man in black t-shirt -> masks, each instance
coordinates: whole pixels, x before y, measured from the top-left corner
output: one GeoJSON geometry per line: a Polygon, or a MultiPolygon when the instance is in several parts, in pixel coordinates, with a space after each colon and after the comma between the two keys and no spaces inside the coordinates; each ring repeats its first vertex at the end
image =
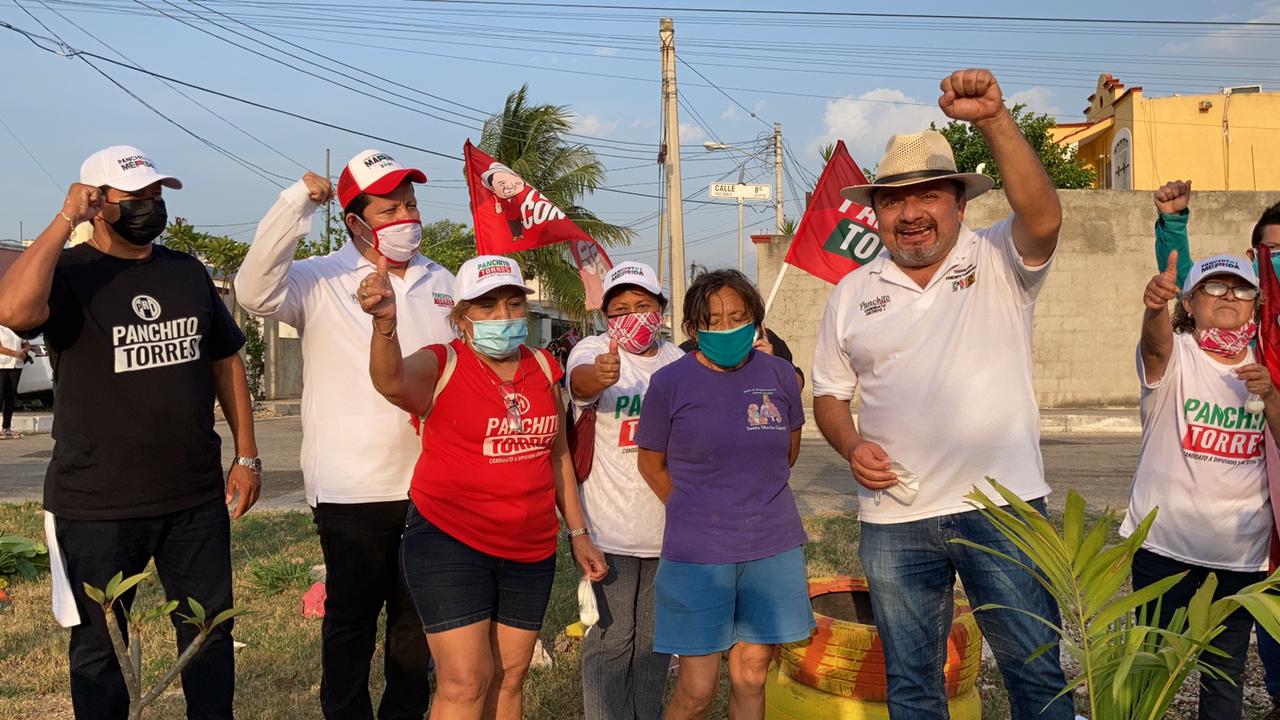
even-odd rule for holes
{"type": "MultiPolygon", "coordinates": [[[[195,598],[213,615],[232,606],[228,505],[238,498],[233,516],[239,517],[255,503],[261,486],[250,398],[240,351],[244,341],[200,260],[152,243],[167,226],[161,187],[182,188],[180,180],[160,173],[140,149],[118,145],[93,154],[81,167],[81,183],[72,184],[61,211],[0,280],[0,323],[30,337],[43,331],[59,390],[55,399],[54,449],[45,484],[46,533],[66,562],[53,568],[56,618],[72,629],[69,653],[72,702],[77,718],[127,718],[128,696],[100,608],[83,594],[84,583],[102,588],[116,572],[140,574],[152,558],[168,599],[195,598]],[[237,458],[223,485],[220,440],[214,429],[214,399],[220,404],[235,440],[237,458]],[[93,222],[93,236],[86,244],[63,250],[67,237],[80,222],[93,222]],[[75,604],[57,602],[67,589],[75,604]]],[[[230,621],[218,627],[181,675],[190,718],[232,719],[234,664],[230,621]]],[[[176,623],[179,650],[184,649],[197,634],[191,625],[176,623]]]]}

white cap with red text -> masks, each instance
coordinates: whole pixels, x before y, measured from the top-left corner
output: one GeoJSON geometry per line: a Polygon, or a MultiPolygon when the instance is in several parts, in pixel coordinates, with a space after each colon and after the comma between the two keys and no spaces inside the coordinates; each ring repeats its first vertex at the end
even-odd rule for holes
{"type": "Polygon", "coordinates": [[[132,146],[122,145],[108,147],[92,154],[83,162],[80,172],[80,183],[100,187],[106,186],[127,192],[136,192],[159,181],[165,188],[180,189],[184,186],[180,180],[172,176],[162,174],[157,170],[156,166],[142,150],[132,146]]]}
{"type": "Polygon", "coordinates": [[[521,269],[515,261],[507,257],[494,255],[481,255],[465,261],[455,275],[454,297],[457,301],[472,300],[500,287],[513,286],[522,290],[527,294],[534,293],[533,289],[525,284],[521,269]]]}
{"type": "Polygon", "coordinates": [[[345,210],[354,198],[360,194],[384,195],[394,190],[407,179],[416,183],[427,183],[427,178],[421,170],[405,167],[385,152],[374,149],[370,149],[360,153],[351,159],[340,175],[337,188],[337,193],[340,206],[345,210]]]}

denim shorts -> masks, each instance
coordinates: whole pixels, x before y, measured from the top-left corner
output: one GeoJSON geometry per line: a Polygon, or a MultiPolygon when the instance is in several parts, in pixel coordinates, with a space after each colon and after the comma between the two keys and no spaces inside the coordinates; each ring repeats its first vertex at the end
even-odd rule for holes
{"type": "Polygon", "coordinates": [[[402,572],[426,633],[437,633],[488,620],[519,629],[537,631],[541,629],[555,574],[556,558],[554,553],[543,561],[524,563],[506,560],[478,551],[454,538],[424,518],[411,502],[400,547],[402,572]]]}
{"type": "Polygon", "coordinates": [[[709,655],[727,650],[738,642],[774,644],[803,640],[809,637],[815,622],[810,602],[802,546],[769,557],[741,563],[709,564],[679,562],[661,559],[656,578],[656,620],[654,652],[690,656],[709,655]]]}

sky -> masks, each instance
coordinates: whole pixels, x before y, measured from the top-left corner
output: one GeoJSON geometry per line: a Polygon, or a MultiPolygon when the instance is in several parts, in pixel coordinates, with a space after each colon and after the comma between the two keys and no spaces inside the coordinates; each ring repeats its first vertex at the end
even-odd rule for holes
{"type": "MultiPolygon", "coordinates": [[[[72,58],[45,51],[25,36],[0,26],[0,66],[8,68],[0,117],[0,150],[9,167],[0,194],[0,238],[33,237],[52,220],[85,157],[108,144],[131,144],[143,148],[164,172],[181,177],[186,188],[166,194],[170,215],[247,242],[279,190],[309,170],[323,173],[328,148],[333,178],[355,153],[374,147],[426,172],[430,182],[417,192],[425,222],[446,218],[471,224],[460,158],[465,139],[478,140],[483,117],[500,111],[507,94],[527,83],[531,101],[565,106],[574,114],[576,140],[595,149],[608,171],[605,187],[582,202],[605,220],[636,229],[633,245],[609,250],[615,260],[657,261],[660,109],[659,17],[675,19],[687,260],[711,267],[733,267],[737,257],[736,205],[707,203],[707,184],[719,180],[773,183],[771,124],[782,123],[786,158],[786,216],[800,218],[803,198],[821,170],[820,147],[842,138],[860,165],[873,168],[889,136],[945,120],[936,104],[939,80],[956,68],[990,67],[1008,99],[1064,122],[1078,122],[1101,73],[1108,72],[1154,96],[1218,92],[1222,86],[1261,83],[1265,90],[1280,90],[1280,27],[1256,23],[1280,23],[1280,1],[1077,3],[927,2],[898,3],[629,0],[624,4],[501,2],[278,0],[0,0],[0,20],[24,31],[59,39],[72,58]],[[299,116],[293,117],[172,83],[74,51],[83,51],[299,116]],[[1090,20],[1095,22],[955,18],[956,14],[1090,20]],[[809,14],[803,12],[893,12],[919,17],[879,17],[809,14]],[[1102,23],[1097,20],[1191,21],[1187,24],[1102,23]],[[796,11],[789,14],[699,11],[694,9],[796,11]],[[733,150],[706,151],[707,141],[732,144],[733,150]]],[[[750,233],[772,232],[773,203],[749,203],[745,212],[747,269],[755,275],[750,233]]]]}

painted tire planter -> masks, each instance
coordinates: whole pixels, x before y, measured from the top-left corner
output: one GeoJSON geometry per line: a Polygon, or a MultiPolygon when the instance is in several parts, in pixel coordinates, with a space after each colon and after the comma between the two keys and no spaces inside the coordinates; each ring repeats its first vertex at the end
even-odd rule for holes
{"type": "MultiPolygon", "coordinates": [[[[883,650],[873,617],[865,579],[848,577],[824,577],[809,580],[809,590],[818,626],[809,640],[780,646],[777,657],[784,676],[800,686],[806,686],[835,697],[884,703],[887,695],[883,650]]],[[[982,638],[968,602],[956,597],[952,625],[947,644],[947,658],[944,668],[947,698],[964,697],[976,688],[981,662],[982,638]]]]}
{"type": "MultiPolygon", "coordinates": [[[[888,706],[884,703],[838,696],[801,684],[790,676],[786,667],[775,663],[771,668],[767,681],[765,697],[765,720],[889,720],[888,706]]],[[[982,714],[981,701],[977,687],[947,700],[951,720],[981,720],[982,714]]]]}

